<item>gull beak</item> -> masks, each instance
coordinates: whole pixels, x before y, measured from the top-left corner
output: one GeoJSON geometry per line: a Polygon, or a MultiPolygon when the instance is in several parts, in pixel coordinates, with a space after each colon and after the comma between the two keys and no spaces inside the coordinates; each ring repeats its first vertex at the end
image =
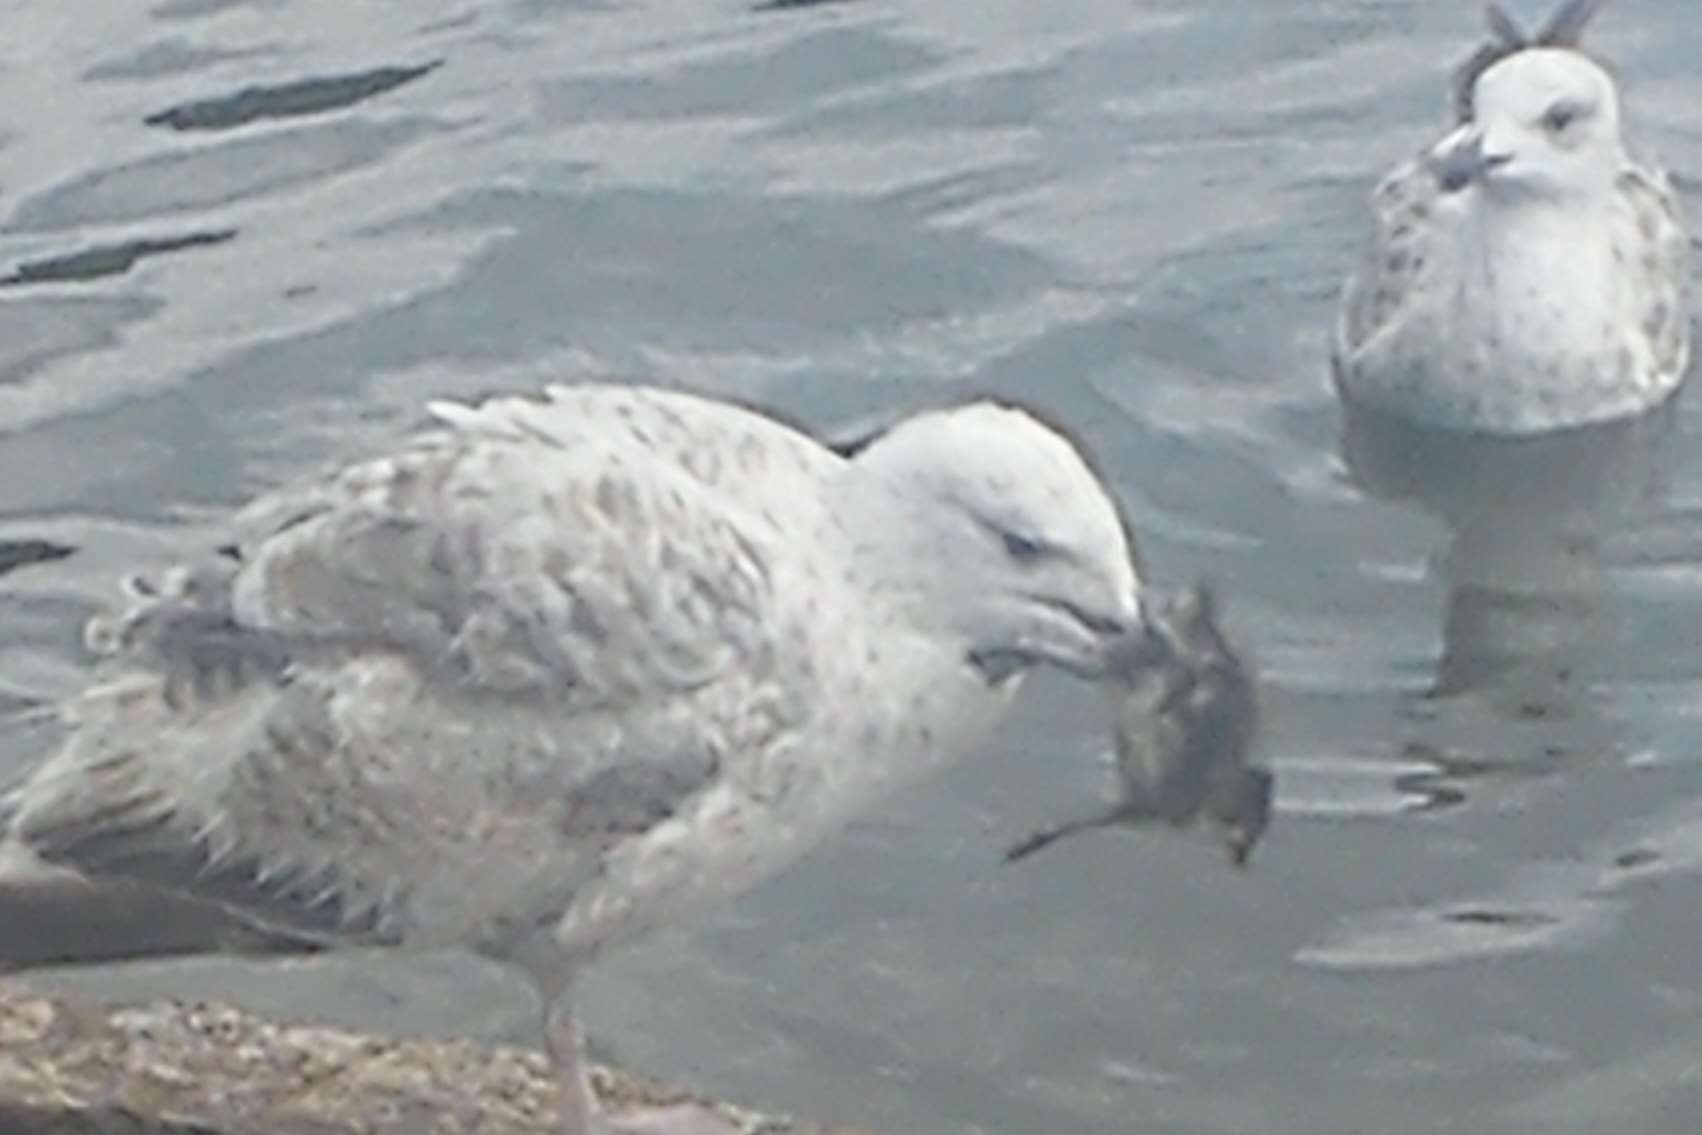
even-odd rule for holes
{"type": "Polygon", "coordinates": [[[1132,593],[1116,602],[1114,610],[1089,610],[1066,603],[1047,603],[1051,609],[1043,625],[1047,641],[1016,653],[1030,661],[1045,662],[1090,682],[1113,681],[1144,666],[1144,659],[1155,650],[1154,633],[1138,596],[1132,593]]]}
{"type": "Polygon", "coordinates": [[[1504,166],[1512,160],[1512,152],[1495,135],[1493,131],[1475,123],[1458,130],[1442,143],[1433,154],[1433,166],[1442,188],[1448,192],[1456,192],[1471,184],[1480,182],[1495,170],[1504,166]]]}
{"type": "Polygon", "coordinates": [[[1105,676],[1112,679],[1130,683],[1142,673],[1154,667],[1165,664],[1176,656],[1176,646],[1167,630],[1149,615],[1143,603],[1139,609],[1139,617],[1116,636],[1107,640],[1105,676]]]}
{"type": "Polygon", "coordinates": [[[1108,603],[1083,606],[1051,594],[1025,595],[1020,629],[1015,641],[994,647],[969,651],[968,660],[990,682],[996,685],[1034,665],[1047,665],[1091,682],[1111,681],[1141,666],[1142,660],[1155,649],[1147,615],[1137,593],[1132,590],[1108,603]]]}

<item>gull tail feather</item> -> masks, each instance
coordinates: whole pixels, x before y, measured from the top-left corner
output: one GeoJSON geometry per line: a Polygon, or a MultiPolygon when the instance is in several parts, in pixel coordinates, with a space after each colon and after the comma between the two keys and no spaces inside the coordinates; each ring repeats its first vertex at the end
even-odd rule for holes
{"type": "Polygon", "coordinates": [[[1493,39],[1501,47],[1519,49],[1528,45],[1531,41],[1520,25],[1502,5],[1491,0],[1486,6],[1485,14],[1487,25],[1493,39]]]}
{"type": "Polygon", "coordinates": [[[268,933],[218,907],[126,881],[95,881],[73,870],[49,864],[18,842],[0,843],[0,972],[44,966],[97,964],[143,958],[216,952],[266,955],[311,952],[318,946],[294,937],[268,933]]]}
{"type": "Polygon", "coordinates": [[[27,785],[14,808],[10,835],[25,856],[126,897],[132,890],[169,897],[176,908],[205,911],[190,920],[232,937],[239,923],[257,940],[309,950],[340,942],[375,942],[389,938],[384,911],[359,899],[362,890],[339,877],[334,863],[297,854],[262,855],[242,843],[217,812],[155,787],[137,753],[121,751],[27,785]]]}
{"type": "Polygon", "coordinates": [[[38,908],[69,926],[94,918],[107,898],[114,918],[131,909],[148,919],[148,907],[136,895],[162,896],[163,908],[199,930],[183,941],[174,933],[129,926],[118,940],[141,939],[141,952],[220,945],[223,940],[287,944],[295,949],[393,940],[395,907],[373,901],[376,891],[306,838],[270,842],[250,836],[268,825],[265,814],[246,812],[249,824],[239,823],[231,809],[247,807],[235,792],[243,777],[278,776],[277,761],[290,757],[313,761],[317,700],[303,694],[291,720],[298,728],[285,731],[274,716],[299,687],[254,686],[232,699],[187,712],[167,706],[162,676],[145,674],[92,691],[76,707],[80,722],[64,747],[0,803],[10,870],[0,871],[0,924],[19,925],[8,911],[38,908]],[[156,932],[169,941],[149,946],[156,932]]]}
{"type": "Polygon", "coordinates": [[[1565,0],[1540,27],[1534,38],[1535,43],[1546,46],[1561,47],[1576,47],[1580,44],[1583,33],[1602,6],[1604,0],[1565,0]]]}

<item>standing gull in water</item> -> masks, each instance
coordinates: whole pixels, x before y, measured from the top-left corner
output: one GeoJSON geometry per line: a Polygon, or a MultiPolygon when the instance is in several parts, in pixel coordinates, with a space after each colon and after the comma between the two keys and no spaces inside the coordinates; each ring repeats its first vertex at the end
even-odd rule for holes
{"type": "Polygon", "coordinates": [[[1689,248],[1676,197],[1664,173],[1627,148],[1616,81],[1581,45],[1601,0],[1566,0],[1529,33],[1497,5],[1489,5],[1489,37],[1452,72],[1449,128],[1439,142],[1389,173],[1371,197],[1371,234],[1343,296],[1331,361],[1342,409],[1341,452],[1354,481],[1373,496],[1412,505],[1444,522],[1450,546],[1435,562],[1448,593],[1435,695],[1479,693],[1516,712],[1554,714],[1583,706],[1573,696],[1598,657],[1603,537],[1652,505],[1667,477],[1678,392],[1689,370],[1691,328],[1686,294],[1689,248]]]}
{"type": "Polygon", "coordinates": [[[1424,427],[1506,436],[1525,436],[1641,415],[1664,403],[1680,386],[1688,366],[1690,330],[1685,296],[1688,244],[1673,190],[1662,170],[1631,157],[1622,140],[1618,89],[1611,75],[1576,46],[1601,0],[1566,0],[1535,35],[1527,35],[1494,3],[1489,8],[1492,40],[1457,69],[1453,90],[1454,127],[1438,144],[1389,173],[1374,192],[1372,232],[1344,294],[1332,353],[1335,384],[1345,404],[1424,427]]]}
{"type": "Polygon", "coordinates": [[[598,1114],[583,1073],[569,986],[581,966],[653,926],[742,891],[792,861],[873,800],[971,747],[994,725],[1026,669],[1046,663],[1095,681],[1147,659],[1133,552],[1118,506],[1072,442],[1022,410],[984,401],[916,415],[838,452],[770,418],[724,403],[639,387],[552,387],[547,397],[432,406],[438,424],[389,453],[262,498],[239,516],[231,544],[134,587],[130,609],[90,625],[89,642],[107,655],[104,679],[68,707],[69,739],[12,797],[3,862],[13,874],[59,871],[224,910],[270,939],[316,945],[465,946],[523,968],[539,988],[566,1134],[715,1131],[708,1113],[684,1109],[620,1121],[598,1114]]]}

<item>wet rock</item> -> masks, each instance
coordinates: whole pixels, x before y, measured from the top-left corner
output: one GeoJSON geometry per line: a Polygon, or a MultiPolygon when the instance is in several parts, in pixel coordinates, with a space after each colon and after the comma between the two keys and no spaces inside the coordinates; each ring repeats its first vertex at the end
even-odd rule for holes
{"type": "MultiPolygon", "coordinates": [[[[0,1130],[12,1135],[467,1135],[532,1135],[554,1129],[554,1084],[544,1055],[531,1049],[364,1035],[328,1027],[274,1022],[229,1005],[164,1001],[109,1008],[46,997],[0,981],[0,1130]]],[[[595,1089],[613,1111],[696,1097],[605,1067],[594,1069],[595,1089]]],[[[730,1119],[747,1135],[859,1135],[844,1129],[828,1130],[699,1099],[730,1119]]]]}

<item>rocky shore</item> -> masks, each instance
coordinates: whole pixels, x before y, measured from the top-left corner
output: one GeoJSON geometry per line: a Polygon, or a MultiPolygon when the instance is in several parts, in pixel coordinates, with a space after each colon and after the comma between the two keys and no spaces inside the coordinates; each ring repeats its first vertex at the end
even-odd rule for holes
{"type": "MultiPolygon", "coordinates": [[[[554,1091],[546,1059],[533,1049],[365,1035],[328,1027],[279,1023],[225,1004],[163,1001],[112,1007],[41,995],[0,980],[0,1131],[8,1135],[476,1135],[532,1135],[554,1129],[554,1091]]],[[[687,1099],[687,1094],[607,1067],[596,1069],[595,1088],[612,1109],[687,1099]]],[[[861,1135],[846,1129],[827,1129],[700,1099],[735,1121],[746,1135],[861,1135]]]]}

